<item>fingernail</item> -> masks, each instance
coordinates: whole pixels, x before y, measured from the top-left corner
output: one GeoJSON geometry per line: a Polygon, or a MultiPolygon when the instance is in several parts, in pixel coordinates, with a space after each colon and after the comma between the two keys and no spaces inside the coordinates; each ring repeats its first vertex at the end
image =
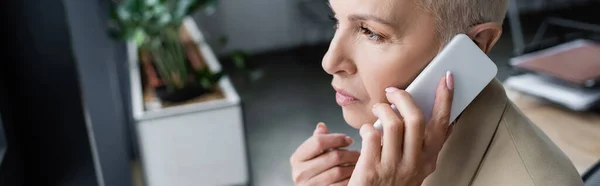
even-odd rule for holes
{"type": "Polygon", "coordinates": [[[323,122],[319,122],[318,125],[317,125],[315,130],[319,130],[317,129],[324,127],[324,123],[323,122]]]}
{"type": "Polygon", "coordinates": [[[376,107],[373,107],[372,110],[372,114],[373,112],[374,116],[379,117],[377,111],[376,107]]]}
{"type": "Polygon", "coordinates": [[[364,135],[365,129],[366,131],[365,126],[368,124],[364,124],[360,127],[359,132],[360,136],[363,137],[364,135]]]}
{"type": "Polygon", "coordinates": [[[453,90],[454,88],[453,80],[453,76],[451,72],[452,71],[447,71],[446,74],[446,85],[448,89],[449,90],[453,90]]]}
{"type": "Polygon", "coordinates": [[[394,87],[389,87],[384,90],[388,93],[389,93],[397,91],[398,89],[394,87]]]}
{"type": "Polygon", "coordinates": [[[346,142],[350,145],[352,145],[354,142],[352,138],[348,136],[345,137],[346,142]]]}
{"type": "Polygon", "coordinates": [[[393,104],[392,103],[391,107],[394,112],[398,115],[400,116],[400,113],[396,106],[393,104]]]}

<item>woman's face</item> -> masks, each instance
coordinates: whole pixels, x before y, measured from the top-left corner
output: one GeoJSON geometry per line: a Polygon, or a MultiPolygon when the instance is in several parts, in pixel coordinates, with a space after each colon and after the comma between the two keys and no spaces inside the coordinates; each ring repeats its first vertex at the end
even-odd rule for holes
{"type": "Polygon", "coordinates": [[[401,89],[405,89],[437,53],[441,45],[435,33],[435,23],[433,17],[421,9],[411,0],[330,0],[330,5],[338,22],[335,35],[326,54],[323,59],[322,64],[325,71],[333,76],[332,85],[337,92],[336,100],[343,110],[344,119],[352,126],[358,128],[363,124],[372,123],[377,119],[372,113],[371,109],[376,103],[387,102],[384,89],[393,86],[401,89]]]}

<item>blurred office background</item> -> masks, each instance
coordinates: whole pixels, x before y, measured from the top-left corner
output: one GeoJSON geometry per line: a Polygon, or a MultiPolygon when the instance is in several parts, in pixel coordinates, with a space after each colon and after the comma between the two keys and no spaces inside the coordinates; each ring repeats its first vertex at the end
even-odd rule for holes
{"type": "MultiPolygon", "coordinates": [[[[215,8],[193,13],[186,25],[197,28],[202,37],[196,37],[194,30],[189,31],[193,41],[200,43],[201,54],[205,59],[210,67],[214,60],[227,75],[226,82],[218,85],[220,92],[201,96],[190,101],[169,105],[160,102],[154,93],[148,93],[142,77],[146,69],[132,62],[131,45],[110,38],[106,31],[111,0],[80,1],[40,0],[2,1],[2,15],[5,21],[3,40],[7,43],[0,74],[0,185],[160,185],[173,180],[182,185],[252,185],[269,186],[292,185],[289,157],[300,144],[311,135],[317,122],[325,122],[332,132],[345,133],[359,140],[358,132],[346,124],[334,99],[335,93],[330,85],[331,77],[321,69],[321,60],[333,35],[333,23],[328,17],[331,13],[324,0],[254,0],[250,1],[220,0],[215,8]],[[232,171],[225,174],[218,167],[232,171]]],[[[600,48],[600,0],[513,0],[504,25],[504,34],[489,55],[499,68],[498,79],[504,82],[509,96],[571,159],[587,184],[594,185],[600,157],[600,91],[596,82],[600,77],[600,48]],[[588,68],[588,80],[581,82],[560,70],[566,62],[588,68]],[[558,53],[556,47],[572,52],[553,61],[541,57],[558,53]],[[538,59],[524,65],[513,62],[538,59]]],[[[359,149],[361,144],[353,144],[350,149],[359,149]]]]}

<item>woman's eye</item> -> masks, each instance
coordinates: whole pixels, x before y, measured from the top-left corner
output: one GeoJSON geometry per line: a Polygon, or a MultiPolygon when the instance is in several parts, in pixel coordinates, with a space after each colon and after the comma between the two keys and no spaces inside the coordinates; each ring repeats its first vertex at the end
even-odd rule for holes
{"type": "Polygon", "coordinates": [[[365,27],[361,26],[360,28],[362,33],[367,36],[370,40],[379,41],[383,38],[382,37],[369,29],[365,27]]]}

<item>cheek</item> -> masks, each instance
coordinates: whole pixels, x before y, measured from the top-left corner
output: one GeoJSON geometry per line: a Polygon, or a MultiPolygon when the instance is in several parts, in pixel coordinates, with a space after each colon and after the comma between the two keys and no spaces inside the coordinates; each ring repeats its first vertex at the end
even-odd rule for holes
{"type": "Polygon", "coordinates": [[[356,66],[359,79],[354,79],[361,81],[362,86],[361,97],[364,100],[369,100],[356,107],[348,108],[344,108],[344,116],[350,125],[356,128],[360,127],[363,123],[372,123],[377,119],[372,113],[372,106],[377,103],[388,103],[385,93],[385,88],[393,86],[404,90],[409,84],[427,64],[428,55],[421,55],[424,53],[414,52],[420,50],[413,45],[392,45],[383,47],[364,41],[360,41],[355,46],[352,58],[356,66]]]}
{"type": "Polygon", "coordinates": [[[370,99],[369,105],[373,105],[377,103],[387,102],[385,94],[385,88],[390,87],[396,87],[402,89],[406,88],[410,82],[414,79],[422,66],[420,62],[417,61],[408,53],[409,49],[399,46],[395,47],[390,47],[384,50],[372,49],[366,53],[370,55],[364,55],[364,59],[361,59],[358,64],[365,87],[370,99]]]}

